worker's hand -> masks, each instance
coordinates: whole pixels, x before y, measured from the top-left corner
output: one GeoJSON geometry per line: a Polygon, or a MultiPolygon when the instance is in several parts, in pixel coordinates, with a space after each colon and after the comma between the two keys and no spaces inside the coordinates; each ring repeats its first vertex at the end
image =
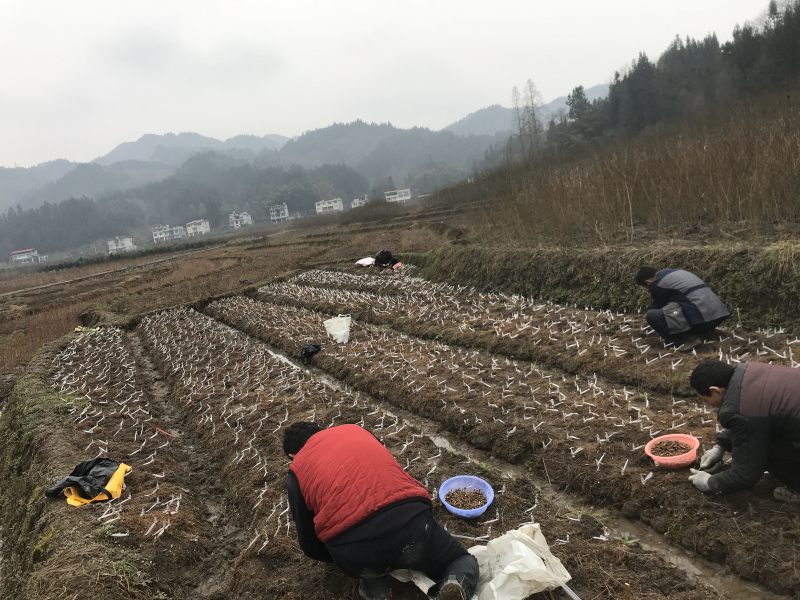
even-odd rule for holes
{"type": "Polygon", "coordinates": [[[690,469],[691,475],[688,479],[697,489],[704,493],[711,492],[712,490],[709,484],[709,480],[712,475],[706,472],[694,469],[690,469]]]}
{"type": "Polygon", "coordinates": [[[700,470],[706,470],[720,462],[722,460],[725,450],[718,444],[704,453],[701,458],[699,466],[700,470]]]}

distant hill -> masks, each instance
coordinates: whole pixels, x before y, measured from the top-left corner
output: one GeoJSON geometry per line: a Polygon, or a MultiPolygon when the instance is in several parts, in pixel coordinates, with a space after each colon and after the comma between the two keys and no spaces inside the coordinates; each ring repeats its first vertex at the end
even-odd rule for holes
{"type": "Polygon", "coordinates": [[[453,169],[463,177],[470,171],[475,161],[480,160],[485,150],[496,141],[494,136],[476,135],[461,137],[447,131],[438,132],[423,128],[400,129],[388,124],[371,124],[361,121],[345,124],[337,124],[308,132],[290,141],[278,152],[261,152],[253,163],[261,167],[270,166],[276,163],[293,164],[309,167],[327,164],[343,164],[354,168],[373,184],[390,178],[399,186],[415,186],[415,178],[425,172],[428,187],[432,181],[431,169],[447,173],[448,182],[453,180],[453,169]]]}
{"type": "Polygon", "coordinates": [[[0,213],[4,212],[11,206],[24,203],[26,197],[37,189],[57,180],[75,168],[77,164],[66,160],[56,160],[37,165],[29,168],[16,167],[12,168],[6,168],[0,167],[0,213]]]}
{"type": "Polygon", "coordinates": [[[150,162],[157,162],[178,167],[190,157],[195,154],[211,151],[219,153],[246,154],[252,157],[263,150],[272,150],[280,148],[289,138],[274,134],[261,137],[250,135],[239,135],[224,141],[190,132],[176,134],[170,133],[161,135],[153,134],[146,134],[134,142],[124,142],[105,155],[92,161],[101,165],[109,165],[119,162],[131,160],[150,162]]]}
{"type": "MultiPolygon", "coordinates": [[[[448,131],[458,135],[492,135],[511,132],[516,129],[514,110],[500,105],[493,105],[474,112],[446,127],[442,131],[448,131]]],[[[541,118],[543,122],[556,118],[562,113],[569,112],[566,104],[567,96],[561,96],[541,106],[541,118]]],[[[604,97],[608,94],[608,85],[602,84],[585,89],[585,93],[590,101],[604,97]]]]}
{"type": "Polygon", "coordinates": [[[479,110],[469,114],[461,119],[444,128],[444,131],[448,131],[457,135],[493,135],[498,133],[509,132],[513,130],[513,110],[496,104],[479,110]]]}
{"type": "Polygon", "coordinates": [[[47,184],[27,195],[24,204],[25,208],[33,208],[46,202],[57,203],[71,197],[94,197],[104,194],[135,188],[151,182],[159,181],[174,173],[175,168],[158,163],[129,160],[107,166],[91,163],[79,164],[56,181],[47,184]]]}

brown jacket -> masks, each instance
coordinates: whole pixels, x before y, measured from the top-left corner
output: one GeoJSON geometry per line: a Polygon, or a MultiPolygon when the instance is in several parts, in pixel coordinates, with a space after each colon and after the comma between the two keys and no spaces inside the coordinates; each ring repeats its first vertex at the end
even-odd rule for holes
{"type": "Polygon", "coordinates": [[[768,468],[771,443],[780,441],[784,447],[790,441],[800,454],[800,369],[754,362],[737,366],[727,388],[718,412],[718,421],[725,428],[718,436],[719,444],[734,454],[731,468],[711,477],[708,483],[714,491],[728,493],[753,486],[768,468]]]}

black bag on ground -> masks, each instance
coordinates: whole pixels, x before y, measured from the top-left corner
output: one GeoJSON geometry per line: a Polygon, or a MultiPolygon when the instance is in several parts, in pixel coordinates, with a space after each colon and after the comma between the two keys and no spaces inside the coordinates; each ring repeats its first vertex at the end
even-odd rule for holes
{"type": "Polygon", "coordinates": [[[322,349],[320,345],[316,344],[305,344],[302,348],[300,353],[300,357],[305,360],[312,357],[322,349]]]}
{"type": "Polygon", "coordinates": [[[92,499],[101,493],[106,494],[107,498],[111,500],[112,494],[105,487],[120,465],[118,461],[108,458],[97,458],[79,463],[68,477],[51,487],[45,490],[45,496],[49,498],[59,498],[66,487],[74,487],[82,498],[92,499]]]}
{"type": "Polygon", "coordinates": [[[399,261],[392,255],[390,251],[386,250],[381,250],[376,254],[375,259],[375,266],[382,267],[391,267],[399,261]]]}

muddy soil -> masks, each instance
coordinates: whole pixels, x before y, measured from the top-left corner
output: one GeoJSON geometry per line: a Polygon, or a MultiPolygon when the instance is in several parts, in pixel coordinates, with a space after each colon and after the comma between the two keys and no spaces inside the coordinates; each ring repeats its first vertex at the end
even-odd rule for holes
{"type": "MultiPolygon", "coordinates": [[[[628,537],[615,537],[592,506],[615,508],[650,525],[667,538],[726,565],[740,575],[784,593],[798,588],[792,560],[800,515],[771,501],[769,480],[753,492],[721,501],[694,492],[682,472],[657,472],[640,447],[663,429],[692,433],[710,444],[713,438],[713,416],[689,400],[626,387],[622,381],[547,369],[511,357],[409,336],[395,322],[383,321],[380,327],[356,323],[348,346],[328,343],[321,323],[326,314],[235,297],[213,303],[205,315],[190,309],[173,309],[143,317],[133,332],[103,327],[74,334],[50,358],[42,373],[55,407],[42,450],[26,458],[31,470],[44,470],[48,483],[93,455],[117,457],[134,467],[120,500],[76,509],[41,499],[41,490],[31,486],[28,516],[37,537],[29,543],[2,544],[4,563],[20,568],[15,583],[0,579],[0,588],[21,599],[56,598],[90,580],[96,595],[142,599],[302,598],[311,600],[357,598],[356,584],[332,566],[308,560],[298,549],[285,492],[287,461],[280,444],[282,428],[296,420],[315,420],[327,426],[353,422],[374,432],[407,471],[430,489],[435,516],[469,547],[533,520],[539,523],[553,550],[573,576],[570,586],[583,598],[692,600],[738,597],[712,590],[628,537]],[[447,477],[465,473],[476,474],[492,484],[496,499],[480,519],[463,520],[447,512],[438,500],[437,489],[447,477]],[[321,342],[324,350],[309,362],[327,373],[328,380],[275,354],[273,347],[295,357],[304,342],[321,342]],[[492,455],[494,460],[474,460],[441,447],[430,433],[492,455]],[[577,507],[535,487],[538,476],[587,500],[577,507]],[[415,416],[405,420],[396,406],[415,416]]],[[[399,581],[392,587],[397,600],[422,600],[425,595],[399,581]]],[[[400,297],[398,278],[381,273],[381,295],[400,297]]],[[[485,327],[474,318],[469,324],[430,319],[430,336],[438,328],[485,327]]],[[[573,316],[552,329],[553,335],[578,337],[573,316]]],[[[491,298],[478,298],[493,320],[508,307],[491,298]]],[[[536,600],[566,597],[556,590],[536,596],[536,600]]],[[[511,345],[518,337],[491,332],[511,345]]]]}
{"type": "Polygon", "coordinates": [[[263,286],[259,291],[261,298],[281,304],[290,304],[333,314],[346,313],[360,321],[388,325],[412,335],[443,340],[453,344],[477,348],[515,358],[531,360],[572,373],[597,373],[622,384],[640,386],[650,390],[683,395],[693,395],[687,384],[689,373],[701,359],[721,358],[734,363],[753,359],[798,366],[795,356],[800,339],[780,331],[747,331],[730,322],[723,325],[724,329],[706,337],[702,345],[692,350],[664,343],[647,325],[642,316],[534,301],[522,297],[480,292],[472,288],[435,283],[413,276],[413,272],[387,273],[380,270],[359,273],[328,270],[314,270],[300,273],[287,281],[263,286]]]}
{"type": "MultiPolygon", "coordinates": [[[[77,585],[75,577],[94,581],[94,593],[135,598],[355,598],[355,582],[331,567],[307,560],[297,548],[283,485],[287,463],[280,446],[280,428],[296,419],[314,419],[326,425],[357,423],[374,431],[406,469],[429,488],[433,499],[442,480],[467,469],[493,483],[496,498],[485,518],[467,522],[451,515],[434,499],[434,513],[467,544],[484,541],[533,518],[540,522],[554,550],[573,574],[572,588],[590,598],[708,598],[710,593],[653,553],[609,538],[591,513],[567,513],[543,497],[525,479],[507,479],[501,470],[475,464],[438,447],[414,425],[386,412],[373,402],[343,389],[336,390],[275,356],[265,345],[192,310],[180,310],[146,317],[133,335],[106,328],[83,333],[54,358],[51,384],[73,402],[65,428],[85,449],[121,457],[134,467],[121,500],[76,511],[59,502],[45,505],[55,537],[66,542],[48,545],[28,576],[28,583],[15,598],[62,598],[64,586],[77,585]],[[89,538],[68,538],[59,524],[77,519],[97,531],[89,538]],[[96,552],[97,561],[85,561],[71,574],[64,568],[81,550],[96,552]]],[[[406,584],[395,584],[395,599],[420,600],[426,596],[406,584]]],[[[77,447],[63,459],[70,461],[81,451],[77,447]]]]}
{"type": "MultiPolygon", "coordinates": [[[[778,593],[788,593],[800,587],[793,560],[794,534],[800,521],[800,508],[779,503],[770,496],[775,483],[766,477],[755,490],[720,498],[701,495],[686,480],[686,471],[659,471],[643,453],[643,444],[660,433],[675,431],[693,434],[712,445],[715,419],[706,409],[686,400],[636,392],[595,377],[585,379],[544,371],[536,366],[398,334],[386,328],[354,324],[349,345],[324,344],[324,351],[314,357],[314,364],[354,387],[422,416],[435,420],[452,434],[509,462],[520,462],[554,483],[581,493],[589,501],[621,510],[627,516],[641,519],[667,538],[716,562],[724,563],[745,579],[758,581],[778,593]]],[[[321,342],[325,315],[297,308],[260,303],[245,298],[232,298],[208,306],[209,313],[292,354],[300,343],[321,342]]]]}

